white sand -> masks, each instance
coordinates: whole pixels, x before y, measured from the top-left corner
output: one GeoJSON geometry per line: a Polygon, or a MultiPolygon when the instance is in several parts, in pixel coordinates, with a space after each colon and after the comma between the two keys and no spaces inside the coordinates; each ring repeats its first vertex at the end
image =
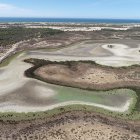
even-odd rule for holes
{"type": "Polygon", "coordinates": [[[129,26],[125,27],[103,27],[105,26],[97,27],[93,27],[91,26],[87,27],[85,26],[81,27],[77,27],[63,26],[37,26],[29,25],[25,27],[28,28],[48,28],[60,30],[65,31],[99,31],[104,29],[115,30],[125,31],[129,29],[131,28],[129,26]]]}
{"type": "Polygon", "coordinates": [[[92,45],[93,44],[80,43],[68,48],[65,48],[58,51],[47,53],[49,52],[42,52],[40,51],[38,56],[36,51],[32,51],[32,57],[44,58],[47,60],[58,61],[62,61],[66,60],[68,61],[73,60],[77,61],[82,60],[89,60],[94,61],[99,64],[104,65],[112,66],[116,67],[125,66],[130,66],[136,64],[140,64],[140,54],[139,49],[140,51],[140,45],[139,45],[135,48],[122,44],[109,44],[114,46],[112,47],[114,48],[110,48],[109,49],[108,44],[104,44],[96,43],[92,45]]]}
{"type": "Polygon", "coordinates": [[[58,103],[53,105],[45,106],[38,107],[36,106],[22,106],[18,104],[9,102],[1,103],[0,106],[0,112],[16,112],[20,113],[23,112],[27,113],[30,112],[45,111],[54,109],[58,107],[62,107],[70,105],[84,105],[93,106],[105,109],[110,111],[119,112],[124,112],[128,111],[129,107],[132,102],[132,98],[131,100],[129,100],[120,107],[112,107],[99,104],[93,103],[84,102],[78,101],[73,101],[58,103]]]}
{"type": "Polygon", "coordinates": [[[49,98],[53,97],[57,94],[54,90],[47,88],[46,88],[42,86],[43,87],[37,86],[35,86],[34,89],[36,91],[35,94],[36,98],[38,95],[38,98],[49,98]]]}

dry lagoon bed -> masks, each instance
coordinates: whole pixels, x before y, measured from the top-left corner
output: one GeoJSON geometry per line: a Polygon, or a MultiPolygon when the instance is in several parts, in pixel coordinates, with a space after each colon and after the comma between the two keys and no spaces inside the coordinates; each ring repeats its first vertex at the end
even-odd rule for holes
{"type": "MultiPolygon", "coordinates": [[[[133,98],[132,94],[127,94],[129,92],[129,88],[125,90],[124,94],[117,94],[122,90],[118,88],[118,92],[110,91],[112,93],[105,95],[107,93],[98,94],[99,92],[91,92],[65,87],[60,87],[53,85],[41,82],[34,79],[31,79],[24,76],[24,71],[30,68],[31,65],[23,62],[23,59],[36,58],[54,61],[68,61],[72,60],[76,61],[83,60],[90,60],[95,61],[100,64],[115,66],[127,66],[140,63],[139,58],[140,58],[139,51],[139,41],[136,42],[130,41],[131,43],[127,41],[122,45],[117,42],[122,42],[122,40],[110,40],[108,44],[112,46],[110,48],[106,41],[99,41],[102,43],[90,41],[83,42],[79,44],[76,44],[70,47],[58,50],[52,51],[38,50],[26,51],[17,56],[6,66],[0,68],[1,75],[0,80],[1,83],[0,88],[1,93],[0,94],[0,112],[28,112],[45,111],[49,106],[53,105],[58,104],[58,100],[61,104],[65,100],[69,103],[68,98],[72,101],[76,98],[79,102],[79,104],[84,102],[85,104],[90,102],[90,104],[96,106],[107,109],[111,108],[115,111],[116,108],[121,110],[127,103],[127,107],[121,112],[127,111],[133,98]],[[122,99],[119,103],[115,102],[116,98],[122,99]],[[68,92],[68,96],[64,95],[68,92]],[[116,51],[121,49],[121,51],[116,51]],[[87,96],[83,96],[86,94],[87,96]]],[[[109,124],[110,120],[102,122],[104,119],[93,116],[85,116],[85,112],[80,114],[79,112],[73,114],[72,112],[69,114],[61,114],[57,116],[50,118],[36,119],[28,121],[16,121],[18,122],[11,121],[3,122],[2,119],[0,125],[1,131],[0,135],[2,139],[38,139],[55,140],[59,139],[63,140],[70,139],[76,140],[81,139],[91,140],[96,139],[104,139],[106,140],[111,139],[115,139],[119,140],[124,139],[140,139],[139,135],[132,131],[124,128],[123,124],[120,126],[114,126],[118,123],[109,124]]],[[[119,79],[119,73],[126,73],[125,69],[118,71],[114,69],[115,72],[109,71],[109,75],[106,75],[107,70],[98,68],[89,69],[85,70],[83,75],[78,75],[79,70],[77,66],[77,71],[73,72],[66,67],[62,65],[58,65],[57,66],[44,67],[47,68],[47,72],[43,71],[51,77],[50,73],[55,74],[56,78],[62,82],[62,77],[63,79],[65,75],[65,80],[73,74],[75,78],[73,82],[77,79],[80,78],[81,81],[83,76],[88,84],[94,81],[90,80],[95,78],[98,85],[100,81],[104,84],[113,80],[115,86],[117,81],[127,84],[126,80],[130,80],[128,84],[133,82],[135,85],[139,85],[139,79],[130,79],[127,77],[123,77],[119,79]],[[58,66],[60,71],[55,71],[58,66]],[[109,80],[106,76],[110,76],[109,80]],[[94,73],[90,76],[89,73],[94,73]],[[103,79],[100,75],[103,74],[103,79]]],[[[84,65],[80,64],[84,71],[85,66],[90,66],[87,64],[84,65]]],[[[133,72],[128,70],[128,75],[133,75],[133,72]]],[[[139,68],[137,68],[135,72],[139,72],[139,68]]],[[[68,81],[72,80],[71,77],[68,81]]],[[[135,94],[134,90],[133,94],[135,94]]],[[[58,105],[54,107],[58,107],[58,105]]]]}

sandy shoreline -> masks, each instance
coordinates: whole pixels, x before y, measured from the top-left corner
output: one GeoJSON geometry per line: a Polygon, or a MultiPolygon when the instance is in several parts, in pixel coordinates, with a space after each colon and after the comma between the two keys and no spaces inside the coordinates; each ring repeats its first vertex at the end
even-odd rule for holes
{"type": "Polygon", "coordinates": [[[57,103],[53,105],[49,105],[44,107],[28,107],[28,108],[26,107],[10,103],[11,102],[7,103],[9,102],[6,103],[6,102],[2,105],[1,103],[0,106],[1,108],[3,105],[3,110],[0,111],[2,113],[10,112],[21,113],[27,113],[31,112],[34,113],[32,112],[47,111],[52,110],[60,107],[64,107],[67,106],[65,107],[72,105],[83,105],[88,106],[101,108],[109,111],[123,113],[128,112],[129,108],[133,102],[133,99],[131,99],[129,100],[121,106],[117,107],[106,106],[101,104],[91,103],[79,101],[74,101],[64,102],[57,104],[57,103]]]}

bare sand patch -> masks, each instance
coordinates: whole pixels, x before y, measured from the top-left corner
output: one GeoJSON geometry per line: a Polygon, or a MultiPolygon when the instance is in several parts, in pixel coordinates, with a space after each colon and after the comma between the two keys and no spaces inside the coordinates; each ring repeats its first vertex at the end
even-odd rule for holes
{"type": "MultiPolygon", "coordinates": [[[[40,51],[40,54],[43,55],[46,60],[55,61],[65,61],[63,60],[70,61],[89,60],[94,61],[99,64],[104,65],[116,67],[126,66],[130,66],[136,64],[140,65],[140,43],[139,41],[131,40],[115,40],[112,39],[108,40],[98,40],[91,41],[93,40],[88,41],[84,41],[80,43],[77,43],[65,48],[52,52],[50,52],[40,51]],[[113,47],[108,47],[111,46],[113,47]],[[46,59],[45,57],[46,54],[46,59]]],[[[32,54],[36,54],[39,52],[37,51],[32,51],[32,54]]]]}

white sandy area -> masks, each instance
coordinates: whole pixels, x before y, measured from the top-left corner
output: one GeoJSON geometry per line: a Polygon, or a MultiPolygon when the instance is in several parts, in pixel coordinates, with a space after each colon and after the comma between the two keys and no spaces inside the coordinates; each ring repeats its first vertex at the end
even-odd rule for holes
{"type": "Polygon", "coordinates": [[[109,51],[115,55],[113,56],[127,57],[139,58],[138,59],[140,58],[140,54],[139,49],[140,51],[140,46],[139,46],[136,48],[130,48],[129,46],[121,44],[109,44],[110,45],[114,46],[111,48],[109,48],[107,43],[106,45],[105,43],[105,45],[102,45],[102,49],[103,48],[109,51]]]}
{"type": "Polygon", "coordinates": [[[120,44],[109,44],[110,45],[114,46],[111,48],[109,48],[107,43],[106,45],[105,43],[105,45],[102,45],[102,49],[103,48],[109,51],[114,55],[110,57],[107,57],[110,59],[98,60],[97,59],[96,63],[104,65],[117,67],[124,66],[130,66],[136,64],[140,65],[140,45],[136,48],[132,48],[126,45],[120,44]]]}
{"type": "Polygon", "coordinates": [[[125,27],[104,27],[106,26],[96,27],[89,26],[87,27],[85,26],[81,27],[77,27],[63,26],[38,26],[28,25],[30,26],[26,26],[26,28],[48,28],[60,30],[65,31],[99,31],[103,29],[116,30],[125,31],[129,29],[131,28],[129,26],[125,27]]]}
{"type": "Polygon", "coordinates": [[[35,96],[39,98],[49,98],[54,97],[57,93],[52,89],[43,87],[42,85],[42,87],[38,86],[35,86],[34,88],[36,95],[35,96]]]}
{"type": "Polygon", "coordinates": [[[140,65],[140,61],[134,61],[136,62],[132,61],[122,61],[118,62],[117,60],[109,60],[111,61],[107,60],[108,61],[104,60],[106,61],[102,60],[97,60],[96,63],[102,65],[109,66],[118,67],[127,66],[136,65],[140,65]]]}
{"type": "MultiPolygon", "coordinates": [[[[45,56],[37,55],[32,55],[32,58],[44,59],[47,60],[60,62],[61,61],[76,61],[85,60],[83,61],[89,60],[94,61],[98,64],[110,66],[117,67],[126,66],[130,66],[136,64],[140,64],[140,59],[136,58],[133,60],[132,58],[122,57],[113,56],[103,57],[81,57],[80,55],[80,58],[77,54],[77,56],[66,56],[53,54],[51,55],[43,55],[45,56]]],[[[29,56],[28,58],[30,58],[29,56]]]]}
{"type": "Polygon", "coordinates": [[[110,111],[119,112],[124,112],[128,111],[129,107],[133,100],[132,98],[131,100],[129,100],[121,106],[120,107],[116,107],[106,106],[101,104],[91,103],[79,101],[72,101],[59,103],[52,105],[42,107],[32,106],[22,106],[18,104],[14,103],[7,102],[3,103],[0,104],[0,112],[16,112],[20,113],[24,112],[26,113],[30,112],[45,111],[54,109],[60,107],[62,107],[70,105],[84,105],[97,107],[105,109],[110,111]]]}
{"type": "Polygon", "coordinates": [[[6,67],[4,72],[1,74],[0,79],[0,84],[1,82],[0,87],[0,95],[5,94],[11,91],[13,91],[18,88],[23,86],[28,80],[24,75],[24,71],[30,67],[31,65],[28,64],[24,65],[24,63],[17,60],[12,61],[7,67],[6,67]]]}
{"type": "MultiPolygon", "coordinates": [[[[81,45],[73,46],[75,47],[65,48],[55,52],[45,53],[47,52],[40,52],[40,55],[36,55],[32,54],[32,57],[36,57],[40,58],[44,57],[46,60],[59,61],[68,61],[72,60],[74,61],[85,60],[89,60],[94,61],[99,64],[104,65],[117,67],[134,65],[135,64],[140,64],[140,45],[139,45],[135,48],[133,48],[127,45],[121,44],[113,44],[115,43],[109,44],[97,44],[97,43],[93,45],[93,49],[90,48],[92,48],[91,45],[87,46],[86,45],[84,46],[81,42],[81,45]],[[98,57],[98,52],[95,57],[94,54],[92,55],[93,52],[97,50],[94,50],[99,47],[101,50],[99,51],[104,51],[104,50],[113,55],[109,56],[108,55],[107,53],[106,56],[98,57]],[[108,45],[113,45],[113,48],[109,48],[108,45]],[[77,51],[79,53],[74,53],[77,51]],[[80,55],[83,54],[84,54],[84,56],[80,55]],[[42,57],[41,55],[42,53],[42,57]],[[46,53],[46,57],[45,55],[46,53]],[[68,55],[65,55],[66,54],[68,55]]],[[[31,51],[33,52],[35,51],[31,51]]],[[[34,53],[36,54],[36,52],[34,53]]],[[[104,53],[105,55],[105,52],[104,53]]]]}

